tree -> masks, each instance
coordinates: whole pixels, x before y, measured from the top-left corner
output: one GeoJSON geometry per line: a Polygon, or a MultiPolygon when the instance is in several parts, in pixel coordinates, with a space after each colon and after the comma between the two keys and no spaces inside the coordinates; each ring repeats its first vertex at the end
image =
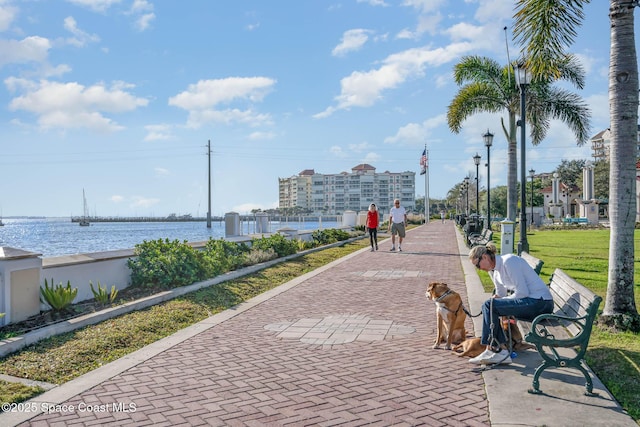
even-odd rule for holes
{"type": "Polygon", "coordinates": [[[571,160],[571,161],[562,159],[560,165],[556,169],[557,174],[558,172],[560,182],[561,182],[570,187],[577,185],[582,179],[583,169],[586,163],[586,160],[571,160]]]}
{"type": "MultiPolygon", "coordinates": [[[[636,207],[635,191],[636,181],[635,174],[639,95],[638,68],[635,44],[634,23],[634,9],[637,2],[628,0],[610,0],[609,14],[611,31],[610,36],[611,43],[609,73],[610,126],[611,133],[610,156],[610,181],[609,214],[611,231],[610,235],[608,281],[605,304],[600,322],[624,330],[640,330],[640,316],[635,305],[634,288],[634,238],[636,207]]],[[[514,33],[523,46],[534,79],[546,80],[557,76],[561,71],[561,66],[567,59],[567,47],[571,45],[583,20],[583,6],[590,0],[518,0],[516,5],[514,33]]]]}
{"type": "MultiPolygon", "coordinates": [[[[449,128],[457,134],[460,130],[465,119],[474,114],[482,112],[496,113],[506,110],[508,117],[508,126],[501,120],[502,129],[508,142],[507,207],[507,217],[515,221],[517,202],[517,138],[516,115],[519,111],[520,95],[511,64],[503,67],[490,58],[474,56],[465,56],[454,68],[454,81],[461,87],[448,107],[447,116],[449,128]]],[[[530,139],[533,145],[537,145],[545,138],[552,119],[558,119],[566,123],[574,133],[579,146],[588,140],[590,112],[581,97],[571,92],[554,86],[553,82],[557,80],[566,80],[578,88],[582,88],[584,84],[584,72],[576,58],[569,58],[564,62],[556,79],[540,79],[531,83],[527,90],[527,104],[526,119],[530,124],[530,139]]]]}
{"type": "Polygon", "coordinates": [[[610,172],[609,161],[601,160],[594,163],[594,194],[595,198],[600,199],[609,199],[609,176],[610,172]]]}

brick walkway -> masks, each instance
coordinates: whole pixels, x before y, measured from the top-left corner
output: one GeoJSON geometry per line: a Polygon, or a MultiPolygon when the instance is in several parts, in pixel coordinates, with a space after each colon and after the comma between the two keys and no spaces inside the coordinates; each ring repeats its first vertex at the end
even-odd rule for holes
{"type": "MultiPolygon", "coordinates": [[[[457,425],[473,426],[490,425],[482,375],[469,369],[468,359],[455,357],[449,351],[431,349],[435,333],[434,305],[424,297],[427,282],[434,280],[447,282],[467,300],[454,223],[436,221],[409,231],[402,253],[389,252],[390,240],[380,244],[380,251],[362,250],[238,315],[201,332],[70,398],[65,404],[73,407],[74,411],[38,415],[22,425],[40,426],[145,425],[297,426],[420,425],[438,426],[457,425]]],[[[473,331],[471,320],[467,319],[467,330],[473,331]]]]}

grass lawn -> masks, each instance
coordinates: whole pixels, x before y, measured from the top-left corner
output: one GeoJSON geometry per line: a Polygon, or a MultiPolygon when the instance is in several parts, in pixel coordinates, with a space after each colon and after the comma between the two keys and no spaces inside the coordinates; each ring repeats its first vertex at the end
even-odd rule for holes
{"type": "MultiPolygon", "coordinates": [[[[560,268],[583,285],[605,299],[608,279],[608,266],[609,230],[572,228],[567,230],[537,230],[526,233],[532,255],[545,262],[540,275],[547,284],[555,268],[560,268]]],[[[595,325],[593,330],[586,357],[587,363],[615,397],[636,421],[640,423],[640,333],[611,333],[595,325]]],[[[640,307],[640,230],[636,230],[635,239],[635,297],[636,307],[640,307]]],[[[493,290],[493,285],[487,273],[483,271],[478,271],[486,291],[493,290]]],[[[494,232],[493,240],[500,247],[500,232],[494,232]]],[[[515,246],[519,240],[519,233],[516,233],[515,246]]],[[[605,302],[599,307],[601,312],[605,302]]]]}

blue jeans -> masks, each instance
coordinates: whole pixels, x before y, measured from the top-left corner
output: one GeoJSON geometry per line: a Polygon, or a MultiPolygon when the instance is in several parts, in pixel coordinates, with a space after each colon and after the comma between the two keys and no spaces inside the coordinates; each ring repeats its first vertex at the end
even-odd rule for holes
{"type": "Polygon", "coordinates": [[[491,335],[498,343],[503,344],[508,342],[499,320],[499,316],[513,316],[519,319],[528,320],[533,320],[537,315],[547,313],[552,313],[554,306],[552,300],[548,300],[528,298],[516,299],[494,298],[490,298],[482,305],[483,324],[481,343],[486,345],[495,343],[490,338],[491,335]],[[494,326],[492,335],[491,328],[492,321],[494,326]],[[491,304],[493,308],[491,311],[491,304]]]}

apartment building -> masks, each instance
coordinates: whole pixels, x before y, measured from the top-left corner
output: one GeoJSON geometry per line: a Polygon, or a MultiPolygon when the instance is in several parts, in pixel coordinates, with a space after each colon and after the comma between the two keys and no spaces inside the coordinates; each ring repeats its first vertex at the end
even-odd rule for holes
{"type": "MultiPolygon", "coordinates": [[[[591,139],[592,156],[594,161],[603,160],[609,161],[610,151],[610,147],[611,133],[610,129],[606,129],[599,132],[594,136],[591,139]]],[[[640,158],[640,125],[638,125],[637,141],[636,145],[637,145],[636,157],[640,158]]]]}
{"type": "Polygon", "coordinates": [[[413,211],[415,207],[415,172],[408,171],[402,172],[385,172],[377,173],[376,168],[368,164],[361,164],[351,168],[351,173],[343,172],[332,174],[320,174],[311,169],[304,170],[297,175],[289,178],[279,178],[279,208],[289,208],[300,207],[315,215],[339,215],[347,211],[365,211],[371,203],[375,203],[381,213],[388,213],[394,199],[399,199],[407,211],[413,211]]]}

